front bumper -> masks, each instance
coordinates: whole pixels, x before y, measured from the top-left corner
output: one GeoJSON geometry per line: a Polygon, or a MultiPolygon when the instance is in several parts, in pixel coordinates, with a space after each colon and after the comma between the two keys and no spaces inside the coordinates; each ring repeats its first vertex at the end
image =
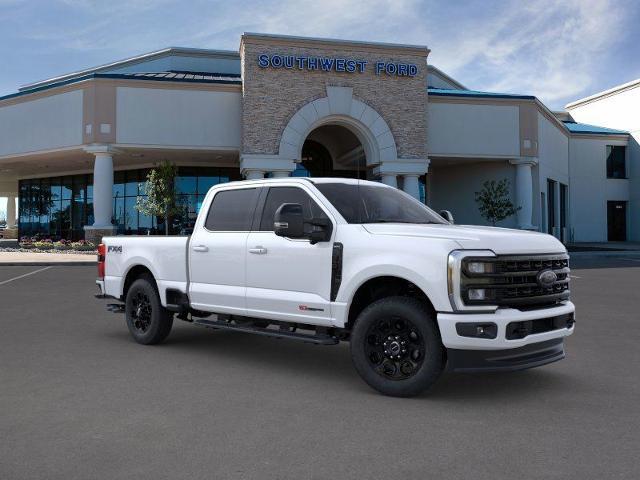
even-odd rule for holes
{"type": "Polygon", "coordinates": [[[568,301],[556,307],[525,311],[509,308],[501,308],[492,313],[438,313],[437,318],[443,345],[448,349],[459,350],[505,350],[514,349],[552,340],[561,339],[572,334],[575,328],[573,324],[568,328],[560,328],[539,333],[532,333],[520,338],[508,338],[507,331],[507,326],[516,322],[523,322],[558,317],[565,315],[572,315],[576,312],[573,302],[568,301]],[[459,334],[456,327],[458,323],[472,324],[477,323],[478,325],[495,324],[497,328],[496,338],[484,338],[463,336],[459,334]]]}
{"type": "Polygon", "coordinates": [[[499,350],[464,350],[448,349],[447,354],[447,370],[457,372],[492,372],[521,370],[536,367],[564,359],[564,338],[557,338],[543,342],[526,345],[518,348],[499,350]]]}

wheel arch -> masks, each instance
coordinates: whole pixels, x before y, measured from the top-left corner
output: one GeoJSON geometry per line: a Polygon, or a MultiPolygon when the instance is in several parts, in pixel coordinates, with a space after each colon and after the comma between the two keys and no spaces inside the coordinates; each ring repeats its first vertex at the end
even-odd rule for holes
{"type": "Polygon", "coordinates": [[[357,317],[367,305],[383,298],[394,296],[407,296],[416,298],[426,305],[434,314],[436,310],[429,296],[417,283],[412,280],[396,274],[388,275],[379,274],[365,279],[352,291],[354,292],[348,302],[345,326],[347,329],[351,329],[357,317]]]}
{"type": "Polygon", "coordinates": [[[121,299],[126,301],[126,296],[129,289],[135,280],[145,275],[149,276],[153,279],[155,288],[158,288],[156,279],[153,273],[150,268],[145,265],[141,264],[135,264],[130,267],[127,271],[123,278],[122,294],[121,299]]]}

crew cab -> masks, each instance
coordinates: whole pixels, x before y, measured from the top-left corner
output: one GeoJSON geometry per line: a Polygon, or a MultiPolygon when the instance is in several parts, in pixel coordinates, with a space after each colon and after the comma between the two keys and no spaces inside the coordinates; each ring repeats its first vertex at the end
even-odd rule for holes
{"type": "Polygon", "coordinates": [[[129,332],[139,344],[158,344],[170,334],[174,317],[202,326],[329,345],[348,340],[355,369],[370,386],[386,395],[407,396],[418,394],[435,382],[445,368],[456,372],[516,370],[539,366],[564,358],[564,338],[574,332],[574,306],[569,299],[569,259],[565,247],[549,234],[492,227],[458,226],[400,190],[380,183],[353,179],[323,178],[279,178],[226,183],[212,187],[205,197],[191,236],[106,236],[99,248],[99,296],[114,298],[123,303],[108,304],[113,311],[124,311],[129,332]]]}

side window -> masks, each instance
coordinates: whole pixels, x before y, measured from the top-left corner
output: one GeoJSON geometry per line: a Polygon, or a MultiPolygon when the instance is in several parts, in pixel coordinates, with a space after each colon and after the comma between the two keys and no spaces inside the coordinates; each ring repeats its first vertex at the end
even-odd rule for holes
{"type": "Polygon", "coordinates": [[[205,223],[206,230],[215,231],[250,231],[254,212],[258,195],[258,189],[255,188],[251,189],[243,189],[223,191],[216,193],[208,213],[205,223]]]}
{"type": "Polygon", "coordinates": [[[324,212],[312,198],[302,189],[295,187],[271,187],[266,198],[260,224],[260,231],[273,231],[274,216],[277,209],[284,203],[297,203],[302,205],[305,218],[328,218],[324,212]]]}

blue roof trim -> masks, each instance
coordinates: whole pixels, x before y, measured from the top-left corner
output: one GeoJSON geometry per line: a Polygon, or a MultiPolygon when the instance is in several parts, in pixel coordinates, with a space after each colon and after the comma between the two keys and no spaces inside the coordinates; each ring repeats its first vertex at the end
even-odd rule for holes
{"type": "Polygon", "coordinates": [[[488,92],[469,90],[446,89],[432,88],[427,89],[429,95],[442,96],[474,97],[477,98],[495,98],[518,99],[536,100],[536,96],[528,95],[514,94],[504,93],[488,92]]]}
{"type": "Polygon", "coordinates": [[[174,77],[168,78],[154,76],[157,74],[148,74],[144,75],[136,74],[95,73],[74,78],[15,93],[6,95],[0,97],[0,101],[25,96],[34,93],[93,79],[105,78],[110,79],[144,80],[149,81],[190,83],[211,84],[234,84],[241,85],[243,82],[232,74],[226,75],[219,78],[202,79],[188,78],[178,78],[174,77]]]}
{"type": "Polygon", "coordinates": [[[568,121],[563,121],[564,125],[568,128],[571,133],[579,134],[622,135],[628,135],[629,132],[621,130],[617,130],[593,125],[574,122],[568,121]]]}

